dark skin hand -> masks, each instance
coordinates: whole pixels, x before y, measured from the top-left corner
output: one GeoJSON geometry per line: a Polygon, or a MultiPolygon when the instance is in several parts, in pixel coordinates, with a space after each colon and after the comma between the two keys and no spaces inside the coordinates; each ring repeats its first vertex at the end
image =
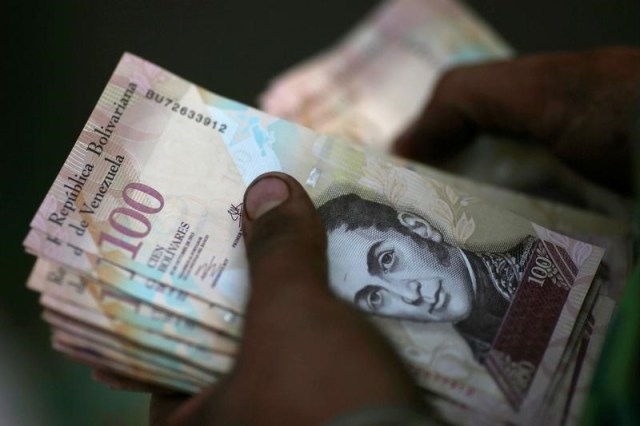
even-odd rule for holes
{"type": "Polygon", "coordinates": [[[284,174],[272,173],[256,181],[247,191],[243,221],[252,287],[252,292],[247,310],[243,341],[233,371],[226,379],[193,397],[155,392],[152,400],[151,425],[216,425],[220,424],[303,425],[319,424],[335,416],[368,406],[394,405],[417,409],[425,409],[420,393],[394,351],[371,324],[357,311],[334,296],[328,287],[325,231],[312,203],[303,188],[292,178],[284,174]]]}
{"type": "Polygon", "coordinates": [[[559,53],[531,55],[509,60],[453,68],[442,76],[429,103],[418,118],[398,140],[394,147],[395,153],[418,161],[437,165],[449,159],[481,133],[505,135],[534,140],[544,144],[556,155],[570,166],[590,179],[622,193],[630,193],[632,189],[632,121],[640,116],[640,49],[626,48],[608,48],[578,53],[559,53]]]}

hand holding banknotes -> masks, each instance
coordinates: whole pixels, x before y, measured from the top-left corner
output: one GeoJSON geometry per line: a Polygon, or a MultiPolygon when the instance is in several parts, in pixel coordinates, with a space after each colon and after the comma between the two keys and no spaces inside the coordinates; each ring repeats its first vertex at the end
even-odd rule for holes
{"type": "MultiPolygon", "coordinates": [[[[247,312],[243,343],[233,372],[223,381],[192,397],[163,392],[109,373],[99,372],[98,378],[115,386],[154,392],[151,413],[151,424],[206,424],[217,422],[277,423],[284,418],[299,424],[316,423],[351,413],[368,413],[373,406],[383,413],[420,416],[419,411],[424,408],[413,382],[392,350],[362,316],[333,296],[327,284],[326,234],[309,198],[294,178],[280,174],[272,174],[255,180],[245,195],[244,228],[250,271],[252,293],[247,312]],[[339,363],[334,355],[339,348],[339,363]]],[[[628,123],[638,91],[634,85],[640,66],[640,55],[632,50],[612,49],[583,54],[562,54],[544,55],[453,69],[444,75],[424,113],[396,144],[396,151],[423,160],[445,157],[480,131],[497,131],[529,136],[547,142],[555,153],[582,171],[622,190],[628,189],[630,180],[628,123]],[[612,169],[601,164],[610,164],[622,173],[603,173],[612,169]],[[583,140],[588,149],[578,149],[583,140]]]]}
{"type": "MultiPolygon", "coordinates": [[[[629,190],[629,124],[638,95],[639,52],[629,49],[610,49],[578,54],[542,55],[453,69],[436,80],[451,65],[512,56],[512,50],[456,2],[389,0],[333,50],[278,80],[263,98],[265,113],[211,92],[133,54],[125,52],[35,216],[24,242],[25,249],[38,257],[26,285],[38,293],[55,349],[96,369],[94,377],[114,387],[153,393],[150,421],[153,425],[200,424],[426,424],[425,415],[455,424],[578,424],[611,316],[626,279],[629,228],[626,224],[476,183],[385,154],[430,96],[432,101],[395,149],[405,156],[432,162],[461,147],[477,132],[503,132],[543,140],[560,157],[596,180],[629,190]],[[371,314],[361,316],[350,304],[371,314]]],[[[510,175],[527,175],[517,166],[510,175]]]]}
{"type": "Polygon", "coordinates": [[[327,281],[326,238],[324,229],[306,192],[294,179],[286,175],[272,173],[257,179],[246,192],[244,222],[252,288],[242,346],[234,371],[222,382],[191,398],[157,394],[153,398],[151,416],[153,425],[176,424],[284,424],[316,424],[365,407],[390,407],[394,410],[418,411],[423,407],[416,387],[391,348],[368,322],[350,306],[340,301],[330,292],[327,281]]]}
{"type": "Polygon", "coordinates": [[[513,59],[452,68],[441,77],[431,99],[419,117],[396,142],[395,151],[399,154],[416,160],[434,163],[449,158],[472,140],[475,135],[484,132],[529,138],[545,144],[561,159],[578,171],[598,182],[623,192],[631,192],[631,124],[640,99],[640,50],[629,48],[610,48],[577,53],[555,53],[531,55],[513,59]]]}

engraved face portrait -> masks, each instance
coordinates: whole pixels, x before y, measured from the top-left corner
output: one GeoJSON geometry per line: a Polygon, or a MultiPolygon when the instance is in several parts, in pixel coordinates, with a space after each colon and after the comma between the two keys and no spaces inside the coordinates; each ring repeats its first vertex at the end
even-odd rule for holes
{"type": "Polygon", "coordinates": [[[473,306],[474,283],[468,259],[462,249],[443,242],[441,233],[422,217],[410,212],[397,211],[390,206],[364,199],[354,194],[349,194],[332,199],[320,207],[318,211],[326,226],[328,238],[328,253],[331,260],[330,283],[335,293],[366,311],[379,315],[424,322],[457,322],[467,318],[473,306]]]}

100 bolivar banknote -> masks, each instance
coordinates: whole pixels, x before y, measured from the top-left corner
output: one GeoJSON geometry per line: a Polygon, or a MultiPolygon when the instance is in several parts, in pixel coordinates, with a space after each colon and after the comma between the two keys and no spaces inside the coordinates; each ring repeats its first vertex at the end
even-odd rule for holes
{"type": "MultiPolygon", "coordinates": [[[[442,326],[439,333],[425,332],[418,340],[426,358],[415,359],[427,387],[479,409],[495,409],[508,420],[535,410],[550,379],[540,367],[553,372],[563,355],[556,346],[550,351],[547,342],[568,340],[602,254],[601,249],[552,232],[476,198],[462,194],[438,180],[428,168],[358,148],[343,140],[325,136],[208,92],[134,55],[125,54],[33,221],[25,245],[27,249],[130,294],[127,272],[191,294],[196,298],[242,314],[249,291],[240,223],[241,199],[247,185],[263,171],[284,171],[304,183],[327,227],[331,284],[336,293],[364,310],[389,319],[391,323],[427,330],[435,323],[442,326]],[[455,366],[436,356],[444,346],[457,354],[455,366]],[[104,265],[117,265],[120,272],[116,274],[104,265]],[[461,387],[451,389],[452,380],[461,387]]],[[[401,352],[407,348],[406,327],[384,327],[401,352]]],[[[154,305],[156,293],[137,292],[134,296],[154,305]]]]}

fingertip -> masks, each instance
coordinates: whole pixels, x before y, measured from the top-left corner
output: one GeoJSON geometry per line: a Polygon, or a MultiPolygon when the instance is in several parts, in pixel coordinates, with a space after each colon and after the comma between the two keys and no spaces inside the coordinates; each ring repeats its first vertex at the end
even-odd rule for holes
{"type": "Polygon", "coordinates": [[[393,154],[412,160],[427,163],[433,163],[433,158],[438,156],[439,147],[437,143],[430,134],[428,125],[426,129],[423,122],[416,122],[411,126],[395,140],[392,149],[393,154]]]}
{"type": "Polygon", "coordinates": [[[307,276],[322,276],[321,271],[317,268],[324,268],[326,256],[326,233],[315,207],[304,187],[292,177],[283,173],[272,172],[260,176],[252,183],[246,192],[243,220],[244,239],[254,288],[258,282],[269,281],[276,276],[280,277],[280,281],[284,281],[284,277],[292,278],[301,274],[307,276]]]}
{"type": "Polygon", "coordinates": [[[280,173],[268,173],[257,177],[246,190],[244,198],[244,202],[246,217],[250,222],[257,219],[274,208],[278,206],[288,199],[290,195],[290,191],[286,176],[280,173]]]}
{"type": "Polygon", "coordinates": [[[321,227],[314,205],[303,186],[292,176],[279,172],[269,172],[257,177],[249,186],[244,196],[243,223],[243,228],[245,235],[245,240],[252,246],[254,235],[257,235],[257,242],[264,242],[292,232],[301,227],[311,229],[321,227]]]}
{"type": "Polygon", "coordinates": [[[415,145],[420,139],[420,133],[418,129],[418,123],[414,122],[402,133],[397,137],[392,146],[392,152],[393,154],[408,158],[412,158],[415,150],[415,145]]]}
{"type": "Polygon", "coordinates": [[[416,161],[438,165],[450,160],[474,139],[476,135],[476,130],[472,122],[461,109],[441,104],[437,102],[431,102],[420,117],[402,134],[394,142],[393,150],[394,154],[416,161]]]}

